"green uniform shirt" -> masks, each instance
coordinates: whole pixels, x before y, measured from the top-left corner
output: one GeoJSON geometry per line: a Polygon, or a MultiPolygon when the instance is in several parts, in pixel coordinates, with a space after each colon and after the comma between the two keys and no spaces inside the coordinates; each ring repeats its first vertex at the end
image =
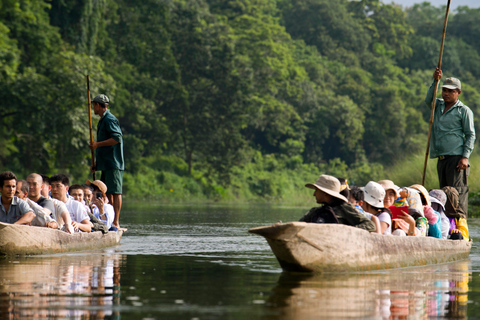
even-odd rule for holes
{"type": "Polygon", "coordinates": [[[96,158],[97,170],[103,171],[115,169],[118,170],[124,170],[123,141],[123,135],[117,118],[107,109],[100,120],[97,127],[97,143],[112,138],[118,142],[118,144],[104,147],[98,147],[96,150],[96,158]]]}
{"type": "MultiPolygon", "coordinates": [[[[473,112],[459,100],[444,114],[445,107],[445,103],[443,99],[437,99],[435,108],[430,145],[430,158],[435,158],[441,155],[461,155],[468,159],[474,147],[475,137],[474,119],[473,112]]],[[[425,98],[425,102],[430,108],[432,103],[435,82],[430,87],[425,98]]]]}

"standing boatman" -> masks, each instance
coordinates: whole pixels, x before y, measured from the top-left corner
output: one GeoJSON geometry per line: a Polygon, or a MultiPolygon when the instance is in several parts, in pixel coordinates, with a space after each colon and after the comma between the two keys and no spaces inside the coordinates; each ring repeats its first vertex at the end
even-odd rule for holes
{"type": "Polygon", "coordinates": [[[102,172],[100,180],[106,184],[107,188],[106,194],[110,204],[114,206],[115,216],[112,225],[119,228],[119,219],[122,203],[122,192],[124,165],[123,146],[123,136],[118,119],[108,110],[109,102],[109,98],[104,94],[99,94],[93,100],[94,113],[100,116],[100,120],[97,127],[97,141],[93,141],[88,147],[92,150],[96,150],[96,160],[92,168],[92,172],[97,170],[102,172]]]}
{"type": "MultiPolygon", "coordinates": [[[[454,187],[459,192],[459,203],[466,215],[468,211],[468,183],[467,179],[470,171],[470,165],[468,160],[473,150],[476,136],[475,133],[473,113],[470,108],[463,104],[458,98],[461,93],[461,83],[458,78],[446,78],[442,87],[442,99],[436,99],[435,111],[430,144],[430,158],[438,158],[437,169],[440,189],[446,186],[454,187]]],[[[440,80],[442,77],[442,71],[437,67],[433,75],[434,81],[428,91],[424,102],[430,107],[432,105],[435,82],[436,79],[440,80]]]]}

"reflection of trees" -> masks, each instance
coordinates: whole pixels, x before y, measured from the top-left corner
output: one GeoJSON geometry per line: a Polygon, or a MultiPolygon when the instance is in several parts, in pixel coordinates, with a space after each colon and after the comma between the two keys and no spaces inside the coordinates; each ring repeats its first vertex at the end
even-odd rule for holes
{"type": "Polygon", "coordinates": [[[124,259],[123,255],[91,255],[87,257],[79,255],[47,258],[29,258],[23,259],[16,263],[9,261],[0,261],[0,268],[1,279],[0,286],[0,318],[64,318],[80,318],[87,317],[100,319],[113,315],[113,306],[119,304],[120,279],[120,267],[124,259]]]}
{"type": "Polygon", "coordinates": [[[381,319],[401,319],[425,317],[436,318],[442,317],[462,319],[467,315],[468,284],[471,274],[469,260],[453,264],[393,270],[372,273],[352,274],[338,274],[332,273],[320,275],[296,274],[282,273],[268,301],[267,306],[272,309],[272,313],[263,319],[315,319],[319,317],[326,318],[373,317],[381,319]]]}

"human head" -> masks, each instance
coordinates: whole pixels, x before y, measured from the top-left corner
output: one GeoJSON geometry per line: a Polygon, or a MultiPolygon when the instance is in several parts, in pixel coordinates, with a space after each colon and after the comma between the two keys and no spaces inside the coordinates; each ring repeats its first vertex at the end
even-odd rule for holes
{"type": "Polygon", "coordinates": [[[398,187],[390,180],[381,180],[377,182],[385,189],[384,207],[387,208],[394,205],[395,200],[399,197],[398,191],[398,187]]]}
{"type": "MultiPolygon", "coordinates": [[[[100,192],[102,193],[102,196],[105,200],[106,198],[107,186],[106,187],[105,183],[100,180],[96,180],[92,181],[88,180],[86,181],[86,185],[92,187],[93,189],[93,193],[100,192]]],[[[93,199],[93,196],[92,197],[93,199]]]]}
{"type": "Polygon", "coordinates": [[[352,186],[350,189],[350,193],[349,202],[354,205],[358,205],[361,207],[363,204],[364,198],[364,194],[363,190],[356,186],[352,186]]]}
{"type": "Polygon", "coordinates": [[[22,180],[17,180],[16,190],[15,195],[16,196],[23,200],[25,200],[28,194],[28,184],[26,180],[20,179],[22,180]]]}
{"type": "MultiPolygon", "coordinates": [[[[318,201],[318,195],[322,195],[324,193],[328,196],[347,202],[349,200],[339,193],[341,188],[340,181],[336,178],[329,175],[320,175],[315,183],[311,183],[304,185],[308,188],[320,191],[322,192],[315,192],[314,194],[318,201]]],[[[330,203],[328,202],[320,202],[323,203],[330,203]]]]}
{"type": "Polygon", "coordinates": [[[74,184],[69,187],[69,193],[76,201],[83,202],[84,200],[84,190],[82,186],[78,184],[74,184]]]}
{"type": "Polygon", "coordinates": [[[458,97],[461,93],[461,84],[460,80],[456,78],[450,77],[451,78],[447,78],[444,82],[444,84],[442,87],[442,98],[444,99],[445,103],[453,104],[454,102],[455,104],[458,99],[458,97]]]}
{"type": "Polygon", "coordinates": [[[83,185],[82,185],[84,192],[84,198],[88,205],[92,200],[93,196],[93,189],[92,187],[85,184],[83,185]]]}
{"type": "Polygon", "coordinates": [[[41,195],[47,198],[49,197],[49,193],[51,190],[50,179],[48,176],[41,174],[43,184],[41,192],[41,195]]]}
{"type": "Polygon", "coordinates": [[[428,191],[426,189],[424,186],[417,184],[415,184],[409,187],[418,190],[421,198],[422,204],[423,206],[427,205],[431,206],[431,203],[428,191]]]}
{"type": "Polygon", "coordinates": [[[3,199],[9,200],[13,199],[14,194],[15,196],[17,178],[16,177],[14,173],[9,171],[5,171],[0,174],[0,192],[3,199]]]}
{"type": "Polygon", "coordinates": [[[364,188],[364,205],[365,203],[376,209],[383,208],[384,206],[385,191],[383,187],[378,183],[370,180],[364,188]]]}
{"type": "Polygon", "coordinates": [[[95,97],[92,102],[93,103],[94,113],[98,115],[103,115],[103,114],[108,107],[109,103],[109,98],[104,94],[100,94],[95,97]]]}
{"type": "Polygon", "coordinates": [[[350,195],[350,188],[348,184],[347,179],[342,178],[338,178],[339,181],[341,186],[340,187],[340,194],[344,196],[347,199],[349,199],[350,195]]]}
{"type": "Polygon", "coordinates": [[[440,189],[434,189],[429,192],[430,198],[432,204],[432,208],[434,203],[438,204],[443,210],[444,212],[445,210],[445,206],[447,199],[447,197],[444,191],[440,189]]]}
{"type": "Polygon", "coordinates": [[[69,188],[69,179],[66,175],[62,174],[57,174],[50,177],[50,181],[52,197],[62,201],[65,203],[67,199],[66,194],[69,188]]]}
{"type": "Polygon", "coordinates": [[[43,180],[41,175],[34,173],[32,173],[27,176],[28,190],[28,196],[31,198],[36,199],[40,197],[43,186],[43,180]]]}

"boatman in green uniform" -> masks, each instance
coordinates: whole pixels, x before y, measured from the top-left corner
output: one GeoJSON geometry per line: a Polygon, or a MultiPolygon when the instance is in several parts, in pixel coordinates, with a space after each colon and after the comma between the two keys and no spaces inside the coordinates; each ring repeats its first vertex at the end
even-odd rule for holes
{"type": "Polygon", "coordinates": [[[110,203],[114,207],[115,215],[112,225],[119,228],[119,219],[122,203],[122,191],[124,164],[123,147],[123,136],[118,119],[108,110],[109,102],[109,98],[104,94],[100,94],[93,99],[93,103],[94,113],[100,116],[100,120],[97,127],[97,141],[93,141],[89,146],[91,150],[96,150],[96,159],[95,163],[92,167],[92,172],[97,170],[102,172],[100,180],[106,184],[107,188],[107,196],[110,203]]]}
{"type": "MultiPolygon", "coordinates": [[[[461,83],[459,79],[455,78],[446,78],[442,87],[442,99],[436,99],[436,104],[432,129],[430,145],[430,158],[438,158],[437,167],[440,188],[448,186],[454,187],[459,192],[459,200],[460,206],[466,215],[468,211],[468,182],[467,180],[470,170],[469,158],[473,150],[476,136],[474,125],[474,118],[473,113],[470,108],[463,104],[459,99],[461,92],[461,83]]],[[[442,71],[437,67],[433,75],[434,81],[428,91],[425,100],[426,104],[431,108],[433,98],[435,79],[441,80],[442,75],[442,71]]]]}

